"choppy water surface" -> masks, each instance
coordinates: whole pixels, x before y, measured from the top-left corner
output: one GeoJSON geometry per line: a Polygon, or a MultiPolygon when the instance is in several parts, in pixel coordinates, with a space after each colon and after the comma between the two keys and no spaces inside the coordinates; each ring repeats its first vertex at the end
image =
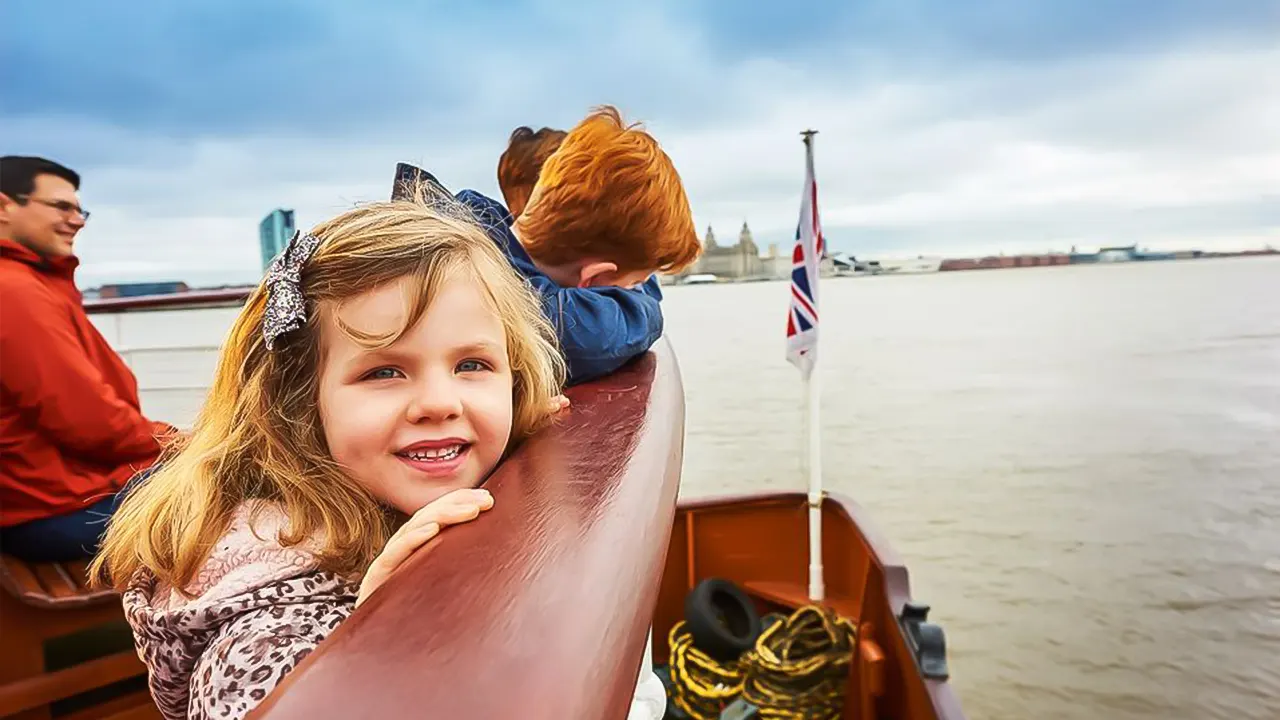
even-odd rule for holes
{"type": "MultiPolygon", "coordinates": [[[[823,281],[822,363],[825,480],[863,504],[910,564],[914,596],[929,603],[947,631],[954,683],[970,718],[1280,719],[1280,260],[1234,259],[975,272],[823,281]]],[[[665,313],[684,376],[689,407],[684,496],[805,484],[799,470],[802,418],[800,376],[783,358],[783,331],[788,289],[785,282],[666,288],[665,313]]]]}

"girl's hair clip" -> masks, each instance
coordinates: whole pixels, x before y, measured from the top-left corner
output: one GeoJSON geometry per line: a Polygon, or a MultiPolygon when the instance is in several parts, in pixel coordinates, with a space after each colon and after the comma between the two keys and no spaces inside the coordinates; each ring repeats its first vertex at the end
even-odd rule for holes
{"type": "Polygon", "coordinates": [[[295,231],[285,249],[274,259],[269,267],[264,280],[268,293],[263,322],[263,336],[268,351],[273,350],[277,339],[286,333],[302,328],[306,321],[306,305],[301,289],[301,272],[304,265],[311,257],[321,240],[315,236],[295,231]]]}

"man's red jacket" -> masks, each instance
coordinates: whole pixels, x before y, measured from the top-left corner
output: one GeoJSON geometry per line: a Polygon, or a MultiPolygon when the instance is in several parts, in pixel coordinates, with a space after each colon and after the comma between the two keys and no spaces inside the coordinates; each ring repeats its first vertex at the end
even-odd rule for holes
{"type": "Polygon", "coordinates": [[[134,473],[153,464],[161,450],[159,438],[173,431],[169,425],[148,421],[140,411],[137,383],[131,371],[89,320],[74,282],[77,257],[45,259],[12,240],[0,238],[0,528],[77,511],[118,491],[134,473]]]}

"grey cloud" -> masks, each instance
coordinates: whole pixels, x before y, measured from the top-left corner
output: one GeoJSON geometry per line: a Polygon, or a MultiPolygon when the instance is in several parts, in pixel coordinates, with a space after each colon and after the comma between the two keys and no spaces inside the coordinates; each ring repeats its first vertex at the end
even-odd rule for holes
{"type": "Polygon", "coordinates": [[[351,127],[323,125],[308,133],[207,134],[193,138],[166,137],[87,120],[0,121],[0,132],[30,147],[71,147],[87,168],[86,204],[105,211],[84,234],[85,269],[160,276],[257,278],[256,222],[272,206],[295,207],[305,225],[361,200],[385,197],[393,163],[406,159],[431,168],[451,185],[496,193],[494,166],[511,127],[523,123],[569,126],[593,104],[612,101],[653,129],[682,171],[700,229],[711,223],[724,238],[749,219],[761,245],[792,241],[804,161],[798,131],[812,125],[819,129],[817,162],[823,217],[834,247],[859,253],[1061,248],[1071,243],[1131,241],[1173,244],[1265,241],[1280,234],[1274,191],[1280,184],[1280,74],[1280,56],[1272,46],[1201,43],[1156,51],[1080,57],[1049,62],[901,69],[887,56],[852,50],[805,64],[753,57],[727,66],[710,57],[697,30],[671,25],[658,10],[639,8],[621,25],[592,16],[550,16],[543,21],[582,37],[579,43],[479,53],[469,65],[478,79],[446,107],[401,109],[351,127]],[[661,54],[651,51],[655,35],[668,40],[661,54]]]}
{"type": "Polygon", "coordinates": [[[758,86],[757,93],[778,98],[775,109],[745,119],[725,132],[694,132],[671,140],[690,185],[701,224],[735,230],[744,211],[764,234],[788,241],[798,207],[802,149],[795,132],[808,125],[818,126],[818,171],[825,224],[831,228],[867,228],[869,233],[833,232],[833,245],[856,249],[839,236],[889,236],[924,246],[960,248],[1043,241],[1060,243],[1103,235],[1166,243],[1197,242],[1209,244],[1250,234],[1258,242],[1277,236],[1275,215],[1262,211],[1280,181],[1280,77],[1267,69],[1280,66],[1280,52],[1270,47],[1194,46],[1165,52],[1096,57],[1038,67],[1022,65],[958,68],[947,77],[916,77],[904,82],[888,80],[837,94],[830,92],[829,75],[805,84],[778,72],[777,83],[758,86]],[[999,99],[985,109],[974,97],[999,99]]]}

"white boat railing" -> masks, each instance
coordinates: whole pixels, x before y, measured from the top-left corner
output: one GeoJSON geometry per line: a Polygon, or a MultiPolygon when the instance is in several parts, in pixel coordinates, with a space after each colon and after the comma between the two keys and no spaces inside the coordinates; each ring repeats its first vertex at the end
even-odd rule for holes
{"type": "Polygon", "coordinates": [[[85,307],[91,321],[131,369],[137,379],[142,410],[148,418],[165,421],[181,428],[189,428],[204,399],[213,376],[221,346],[247,294],[247,290],[177,293],[172,295],[85,301],[85,307]]]}

